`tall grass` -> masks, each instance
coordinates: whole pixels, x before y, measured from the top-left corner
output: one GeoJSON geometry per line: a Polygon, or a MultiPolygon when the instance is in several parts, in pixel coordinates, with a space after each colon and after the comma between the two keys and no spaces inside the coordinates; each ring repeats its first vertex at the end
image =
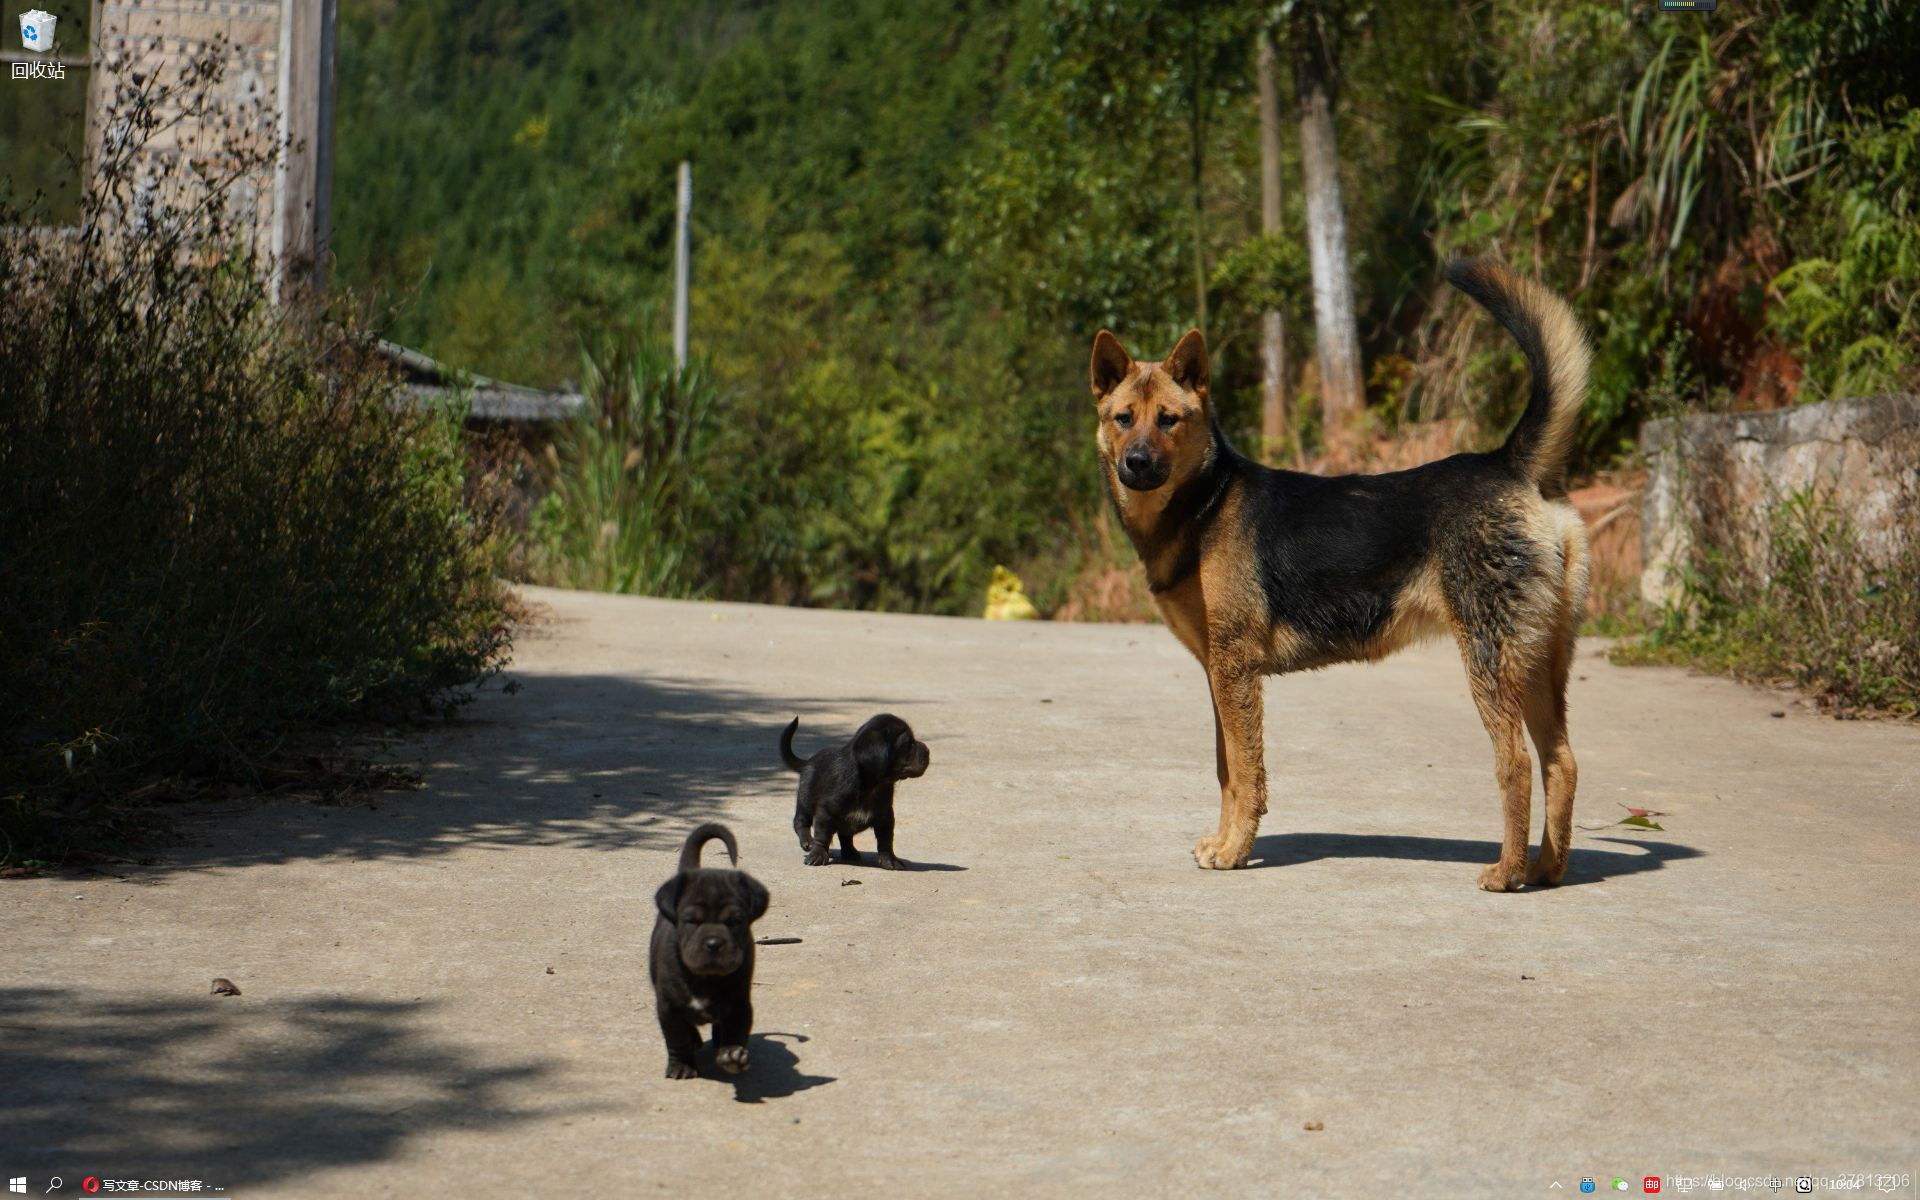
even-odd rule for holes
{"type": "Polygon", "coordinates": [[[677,369],[669,352],[651,340],[631,335],[612,340],[586,356],[582,408],[554,437],[548,448],[547,491],[530,520],[522,572],[533,581],[581,589],[682,597],[694,594],[712,576],[695,557],[703,519],[714,514],[714,491],[709,478],[717,389],[702,366],[677,369]]]}
{"type": "Polygon", "coordinates": [[[1920,715],[1920,508],[1911,494],[1894,507],[1896,524],[1872,551],[1842,509],[1819,487],[1807,487],[1777,497],[1768,510],[1763,542],[1757,549],[1726,533],[1730,525],[1708,518],[1695,523],[1691,559],[1683,568],[1681,593],[1642,640],[1615,651],[1619,661],[1686,663],[1758,681],[1788,680],[1812,692],[1822,704],[1844,713],[1862,709],[1902,716],[1920,715]]]}
{"type": "Polygon", "coordinates": [[[360,714],[446,705],[504,661],[508,639],[504,598],[489,569],[490,515],[465,503],[456,419],[406,408],[361,336],[306,305],[275,303],[239,197],[270,161],[235,153],[232,173],[156,199],[136,186],[137,134],[161,128],[167,118],[157,87],[216,87],[218,64],[195,64],[174,81],[125,98],[75,229],[58,235],[5,232],[20,216],[0,211],[0,679],[0,858],[58,857],[80,825],[142,783],[170,777],[260,783],[272,774],[276,748],[298,730],[360,714]]]}

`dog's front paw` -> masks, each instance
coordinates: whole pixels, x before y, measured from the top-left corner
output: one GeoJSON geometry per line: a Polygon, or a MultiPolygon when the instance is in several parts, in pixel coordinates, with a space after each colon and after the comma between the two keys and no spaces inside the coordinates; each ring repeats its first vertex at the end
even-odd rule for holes
{"type": "Polygon", "coordinates": [[[907,870],[907,863],[891,855],[882,855],[877,858],[877,865],[883,869],[894,871],[907,870]]]}
{"type": "Polygon", "coordinates": [[[749,1054],[746,1046],[727,1046],[718,1048],[716,1052],[716,1062],[724,1070],[731,1074],[739,1074],[749,1067],[749,1054]]]}
{"type": "Polygon", "coordinates": [[[1511,865],[1501,862],[1484,868],[1479,877],[1479,886],[1484,890],[1495,892],[1513,892],[1521,890],[1526,876],[1526,867],[1524,863],[1511,865]]]}
{"type": "Polygon", "coordinates": [[[667,1065],[665,1075],[667,1079],[681,1080],[698,1078],[698,1070],[694,1064],[670,1059],[667,1065]]]}
{"type": "Polygon", "coordinates": [[[1219,835],[1210,835],[1201,840],[1192,851],[1197,865],[1203,869],[1230,870],[1245,867],[1250,857],[1251,844],[1235,845],[1219,835]]]}
{"type": "Polygon", "coordinates": [[[863,862],[863,856],[856,850],[842,850],[840,862],[844,865],[861,865],[863,862]]]}
{"type": "Polygon", "coordinates": [[[817,847],[808,851],[803,860],[805,865],[812,866],[819,866],[828,865],[829,859],[827,849],[817,847]]]}

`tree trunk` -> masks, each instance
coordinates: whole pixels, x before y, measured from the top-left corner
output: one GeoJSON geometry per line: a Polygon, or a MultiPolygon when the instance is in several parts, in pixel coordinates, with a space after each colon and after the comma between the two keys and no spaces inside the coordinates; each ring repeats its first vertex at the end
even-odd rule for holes
{"type": "Polygon", "coordinates": [[[1336,77],[1320,4],[1308,2],[1296,7],[1291,29],[1292,55],[1300,130],[1324,427],[1330,435],[1345,425],[1347,417],[1365,404],[1333,118],[1336,77]]]}
{"type": "Polygon", "coordinates": [[[1204,339],[1208,320],[1207,272],[1205,258],[1204,183],[1204,143],[1205,129],[1203,103],[1204,95],[1200,70],[1200,9],[1196,6],[1192,12],[1189,73],[1191,85],[1190,122],[1193,218],[1194,224],[1194,257],[1198,327],[1204,339]]]}
{"type": "MultiPolygon", "coordinates": [[[[1262,231],[1269,236],[1280,234],[1282,217],[1280,108],[1277,78],[1277,55],[1270,31],[1259,30],[1257,51],[1262,170],[1262,231]]],[[[1263,403],[1262,432],[1265,454],[1270,463],[1286,433],[1286,375],[1284,314],[1279,309],[1268,309],[1263,316],[1263,403]]]]}

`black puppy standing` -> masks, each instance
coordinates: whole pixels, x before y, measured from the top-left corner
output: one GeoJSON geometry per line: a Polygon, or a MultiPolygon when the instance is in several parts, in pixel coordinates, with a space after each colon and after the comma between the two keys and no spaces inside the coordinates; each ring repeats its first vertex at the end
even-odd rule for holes
{"type": "Polygon", "coordinates": [[[721,840],[734,864],[739,860],[735,838],[725,826],[711,822],[694,829],[683,846],[678,874],[657,891],[658,914],[650,945],[650,977],[655,991],[657,1012],[668,1052],[667,1079],[698,1078],[695,1056],[701,1042],[699,1026],[712,1024],[717,1064],[730,1073],[739,1073],[749,1066],[748,1042],[752,1021],[751,988],[755,954],[749,926],[766,912],[771,897],[765,887],[742,871],[700,868],[701,849],[708,840],[721,840]]]}
{"type": "Polygon", "coordinates": [[[797,717],[784,731],[779,742],[782,762],[800,775],[794,824],[807,865],[827,865],[831,842],[837,834],[844,864],[863,861],[852,843],[854,835],[871,827],[878,845],[878,866],[893,871],[905,866],[893,853],[895,783],[923,775],[931,762],[928,748],[916,739],[906,722],[890,714],[880,714],[867,721],[846,745],[822,750],[804,761],[794,754],[791,743],[799,724],[797,717]]]}

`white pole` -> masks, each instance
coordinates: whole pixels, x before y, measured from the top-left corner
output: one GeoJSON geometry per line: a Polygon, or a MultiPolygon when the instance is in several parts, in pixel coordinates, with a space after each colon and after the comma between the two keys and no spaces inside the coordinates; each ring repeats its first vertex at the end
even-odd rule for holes
{"type": "Polygon", "coordinates": [[[673,325],[673,350],[677,369],[685,370],[688,350],[688,297],[690,266],[690,212],[692,196],[691,163],[683,160],[678,168],[678,201],[675,290],[673,325]]]}

